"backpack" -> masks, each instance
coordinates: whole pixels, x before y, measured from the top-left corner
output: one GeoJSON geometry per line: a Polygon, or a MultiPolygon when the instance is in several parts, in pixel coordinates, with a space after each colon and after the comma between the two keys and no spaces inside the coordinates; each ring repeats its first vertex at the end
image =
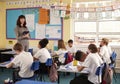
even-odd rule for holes
{"type": "Polygon", "coordinates": [[[50,69],[49,77],[51,82],[53,82],[57,81],[58,77],[57,69],[57,65],[54,63],[53,63],[50,69]]]}
{"type": "Polygon", "coordinates": [[[106,66],[104,70],[104,73],[102,77],[102,84],[111,84],[112,80],[111,73],[112,73],[112,69],[111,71],[109,67],[106,63],[106,66]]]}
{"type": "Polygon", "coordinates": [[[65,53],[65,57],[64,55],[65,59],[65,64],[67,64],[73,61],[73,55],[70,53],[65,53]]]}

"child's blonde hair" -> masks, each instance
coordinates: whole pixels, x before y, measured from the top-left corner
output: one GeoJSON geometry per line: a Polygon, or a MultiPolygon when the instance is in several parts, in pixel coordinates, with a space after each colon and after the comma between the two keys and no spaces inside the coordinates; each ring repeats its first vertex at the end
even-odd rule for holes
{"type": "Polygon", "coordinates": [[[102,42],[107,45],[108,45],[109,41],[107,38],[102,38],[102,42]]]}

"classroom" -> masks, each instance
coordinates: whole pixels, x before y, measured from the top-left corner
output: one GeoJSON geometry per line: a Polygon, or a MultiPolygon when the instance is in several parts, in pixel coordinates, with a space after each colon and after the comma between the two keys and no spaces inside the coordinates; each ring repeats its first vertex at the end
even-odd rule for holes
{"type": "Polygon", "coordinates": [[[120,22],[119,24],[120,16],[120,0],[0,0],[0,84],[26,84],[24,83],[35,84],[119,84],[120,82],[119,77],[120,79],[120,51],[119,53],[120,47],[120,22]],[[108,75],[106,78],[106,74],[108,75]]]}

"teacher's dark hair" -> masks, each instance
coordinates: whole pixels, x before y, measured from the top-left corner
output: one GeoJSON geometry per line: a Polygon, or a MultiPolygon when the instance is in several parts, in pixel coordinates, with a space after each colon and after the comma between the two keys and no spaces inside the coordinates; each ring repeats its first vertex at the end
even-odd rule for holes
{"type": "Polygon", "coordinates": [[[41,47],[42,48],[46,47],[46,46],[49,42],[47,38],[45,38],[41,40],[40,39],[39,44],[41,47]]]}
{"type": "Polygon", "coordinates": [[[25,21],[23,25],[23,27],[27,28],[26,25],[26,19],[24,15],[20,15],[17,20],[17,24],[16,22],[17,26],[21,27],[21,24],[20,19],[23,19],[21,18],[25,19],[25,21]]]}

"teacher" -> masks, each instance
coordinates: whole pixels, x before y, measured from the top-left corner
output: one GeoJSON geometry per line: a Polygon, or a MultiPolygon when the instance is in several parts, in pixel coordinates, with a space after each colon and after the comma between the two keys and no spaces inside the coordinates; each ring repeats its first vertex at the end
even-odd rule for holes
{"type": "Polygon", "coordinates": [[[20,15],[17,20],[15,31],[17,41],[19,42],[17,43],[21,43],[24,49],[24,51],[28,51],[29,47],[29,40],[30,36],[29,31],[26,25],[26,19],[24,15],[20,15]]]}

